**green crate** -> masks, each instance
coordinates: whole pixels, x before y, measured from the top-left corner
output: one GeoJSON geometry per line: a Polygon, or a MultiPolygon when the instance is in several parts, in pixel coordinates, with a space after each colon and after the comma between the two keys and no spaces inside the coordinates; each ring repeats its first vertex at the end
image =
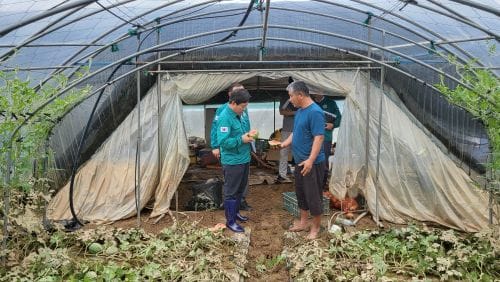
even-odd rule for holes
{"type": "MultiPolygon", "coordinates": [[[[299,217],[300,212],[298,207],[297,200],[295,192],[284,192],[283,195],[283,203],[284,209],[296,217],[299,217]]],[[[329,214],[330,208],[329,209],[330,203],[330,199],[322,195],[323,201],[323,213],[325,214],[329,214]]]]}

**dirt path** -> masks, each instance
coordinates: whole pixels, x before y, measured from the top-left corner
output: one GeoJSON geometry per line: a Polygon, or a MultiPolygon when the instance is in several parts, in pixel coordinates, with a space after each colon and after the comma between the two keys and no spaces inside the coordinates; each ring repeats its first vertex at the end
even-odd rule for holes
{"type": "MultiPolygon", "coordinates": [[[[245,268],[250,276],[245,281],[288,281],[288,273],[283,264],[265,271],[257,269],[257,265],[268,263],[280,255],[283,247],[283,243],[282,239],[285,228],[292,220],[292,216],[285,211],[282,206],[282,193],[286,191],[293,191],[293,184],[283,184],[279,185],[255,185],[251,186],[247,200],[252,207],[251,211],[241,213],[249,216],[250,220],[242,225],[246,228],[251,228],[249,252],[248,253],[248,262],[245,268]]],[[[178,215],[179,221],[199,221],[201,226],[211,227],[218,223],[225,223],[224,210],[194,212],[190,211],[184,211],[185,205],[191,196],[191,191],[190,187],[193,182],[189,182],[190,179],[201,180],[211,178],[221,174],[219,169],[205,169],[203,170],[190,171],[186,174],[185,181],[179,186],[179,209],[183,213],[178,215]]],[[[143,219],[142,228],[149,232],[156,233],[169,226],[173,223],[169,216],[166,216],[156,224],[153,224],[153,220],[147,220],[149,211],[145,210],[143,214],[143,219]]],[[[135,217],[114,223],[112,226],[122,228],[131,228],[136,227],[137,222],[135,217]]],[[[175,197],[172,203],[172,209],[175,209],[175,197]]],[[[230,231],[226,230],[227,235],[231,235],[230,231]]]]}
{"type": "MultiPolygon", "coordinates": [[[[251,185],[247,200],[252,207],[252,211],[241,212],[251,218],[248,222],[241,224],[246,228],[251,228],[249,251],[247,257],[248,261],[245,267],[250,276],[245,281],[289,281],[289,274],[283,263],[271,267],[283,250],[283,235],[293,218],[288,212],[283,209],[283,192],[294,191],[293,183],[277,185],[251,185]],[[265,265],[266,269],[261,268],[265,265]]],[[[201,226],[212,227],[219,223],[225,223],[224,210],[206,211],[185,211],[185,205],[192,196],[191,187],[195,182],[200,182],[215,177],[221,177],[221,169],[202,169],[194,167],[188,171],[178,189],[179,209],[178,220],[188,222],[198,221],[201,226]]],[[[146,221],[148,217],[148,211],[144,210],[142,228],[148,232],[157,233],[173,224],[172,219],[167,215],[156,224],[151,220],[146,221]]],[[[356,227],[345,228],[347,232],[363,229],[372,229],[377,227],[369,217],[363,217],[356,227]]],[[[131,228],[136,227],[136,217],[114,223],[113,226],[123,228],[131,228]]],[[[319,240],[329,241],[328,232],[321,232],[319,240]]],[[[322,226],[327,228],[329,216],[323,216],[322,221],[322,226]]],[[[259,169],[251,169],[252,174],[260,174],[259,169]]],[[[176,208],[175,197],[172,203],[172,211],[176,208]]],[[[231,231],[223,231],[230,237],[231,231]]],[[[261,173],[270,173],[265,171],[261,173]]],[[[304,233],[299,235],[308,235],[304,233]]]]}

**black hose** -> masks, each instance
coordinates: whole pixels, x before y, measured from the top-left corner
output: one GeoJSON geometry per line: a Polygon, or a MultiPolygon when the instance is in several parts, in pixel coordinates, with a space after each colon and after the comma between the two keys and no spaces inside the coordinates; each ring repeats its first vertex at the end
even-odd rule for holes
{"type": "MultiPolygon", "coordinates": [[[[81,151],[86,138],[87,137],[88,129],[95,113],[98,104],[106,88],[103,88],[100,93],[94,105],[90,115],[83,134],[79,144],[77,152],[76,159],[73,164],[70,185],[69,193],[69,197],[70,211],[74,221],[79,224],[83,226],[84,225],[78,218],[74,209],[73,194],[74,196],[74,182],[76,171],[79,165],[81,151]]],[[[252,9],[254,1],[250,0],[250,1],[244,16],[237,27],[241,27],[246,21],[252,9]]],[[[234,30],[228,35],[220,40],[215,42],[218,43],[223,42],[236,35],[239,30],[234,30]]],[[[116,72],[125,62],[123,62],[115,68],[106,81],[109,82],[112,77],[116,72]]],[[[140,47],[147,37],[152,34],[152,31],[144,37],[140,42],[138,49],[140,51],[140,47]]],[[[137,189],[138,176],[137,175],[137,168],[135,171],[135,189],[137,189]]],[[[137,166],[137,155],[138,151],[136,152],[136,168],[137,166]]],[[[151,50],[151,52],[157,52],[160,50],[151,50]]],[[[138,203],[136,198],[136,207],[137,209],[138,203]]],[[[136,148],[139,150],[141,148],[136,148]]]]}
{"type": "MultiPolygon", "coordinates": [[[[239,24],[238,27],[241,27],[246,21],[252,9],[254,2],[253,0],[250,0],[247,10],[245,14],[239,24]]],[[[216,42],[219,42],[217,43],[223,42],[232,37],[236,35],[239,30],[234,30],[228,35],[222,39],[216,42]]]]}
{"type": "MultiPolygon", "coordinates": [[[[70,184],[69,193],[69,199],[70,211],[74,221],[82,226],[84,225],[78,218],[74,209],[73,194],[74,196],[74,183],[76,171],[79,165],[80,157],[83,145],[87,136],[89,127],[94,115],[100,100],[106,88],[103,88],[100,93],[95,103],[91,112],[83,133],[82,137],[79,144],[75,160],[73,164],[70,184]]],[[[126,62],[123,62],[117,66],[110,75],[107,80],[109,82],[113,76],[118,70],[126,62]]]]}

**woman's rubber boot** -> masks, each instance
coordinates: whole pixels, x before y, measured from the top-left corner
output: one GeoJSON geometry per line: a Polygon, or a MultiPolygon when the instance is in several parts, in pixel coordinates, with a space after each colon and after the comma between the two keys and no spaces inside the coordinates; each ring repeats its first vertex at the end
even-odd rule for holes
{"type": "Polygon", "coordinates": [[[248,221],[249,218],[246,216],[241,215],[240,213],[241,199],[237,199],[237,206],[236,215],[236,219],[241,222],[245,222],[248,221]]]}
{"type": "Polygon", "coordinates": [[[226,220],[226,226],[231,230],[234,232],[244,232],[244,228],[237,223],[236,220],[237,208],[237,204],[238,204],[236,199],[230,199],[224,201],[225,212],[226,220]]]}

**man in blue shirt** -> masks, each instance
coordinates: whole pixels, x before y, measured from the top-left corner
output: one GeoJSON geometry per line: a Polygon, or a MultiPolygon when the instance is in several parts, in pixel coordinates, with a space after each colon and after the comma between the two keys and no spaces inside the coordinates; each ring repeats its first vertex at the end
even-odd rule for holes
{"type": "MultiPolygon", "coordinates": [[[[220,159],[220,151],[219,144],[217,138],[217,124],[220,116],[223,111],[229,106],[229,102],[223,105],[217,109],[212,123],[210,138],[211,136],[211,146],[213,155],[218,159],[220,159]]],[[[242,122],[246,131],[250,131],[250,123],[249,118],[248,111],[245,107],[245,110],[242,114],[242,122]]],[[[251,208],[246,201],[246,197],[248,193],[248,183],[241,199],[241,204],[240,208],[243,210],[250,210],[251,208]]],[[[239,83],[233,83],[228,89],[228,93],[229,99],[233,92],[240,89],[245,89],[243,85],[239,83]]]]}
{"type": "MultiPolygon", "coordinates": [[[[332,135],[334,128],[338,128],[340,124],[341,120],[341,114],[339,109],[335,101],[329,97],[325,97],[323,91],[318,89],[310,89],[310,94],[313,99],[320,107],[325,112],[325,136],[323,145],[325,156],[326,162],[324,163],[328,164],[328,159],[331,155],[332,139],[332,135]]],[[[323,183],[323,187],[325,188],[327,184],[328,173],[329,173],[328,165],[325,165],[325,173],[323,183]]]]}
{"type": "Polygon", "coordinates": [[[309,94],[309,90],[305,83],[301,81],[295,81],[287,87],[288,93],[291,101],[295,107],[299,108],[295,115],[294,126],[292,134],[280,145],[284,147],[292,146],[292,151],[295,162],[297,165],[294,172],[295,178],[295,190],[300,211],[300,220],[295,222],[289,230],[295,232],[306,230],[308,227],[308,213],[313,217],[308,239],[317,239],[320,229],[322,210],[322,183],[324,175],[325,156],[323,151],[324,129],[325,120],[323,111],[312,99],[309,94]]]}
{"type": "Polygon", "coordinates": [[[245,111],[249,101],[250,95],[246,89],[237,89],[232,93],[227,106],[221,113],[218,119],[217,126],[217,141],[219,145],[221,161],[224,175],[224,204],[226,220],[226,226],[231,230],[235,232],[244,232],[244,228],[235,221],[245,221],[249,219],[239,214],[241,198],[248,183],[248,178],[249,166],[251,155],[251,147],[250,142],[255,141],[251,136],[255,134],[255,130],[248,131],[244,122],[243,114],[245,111]]]}

